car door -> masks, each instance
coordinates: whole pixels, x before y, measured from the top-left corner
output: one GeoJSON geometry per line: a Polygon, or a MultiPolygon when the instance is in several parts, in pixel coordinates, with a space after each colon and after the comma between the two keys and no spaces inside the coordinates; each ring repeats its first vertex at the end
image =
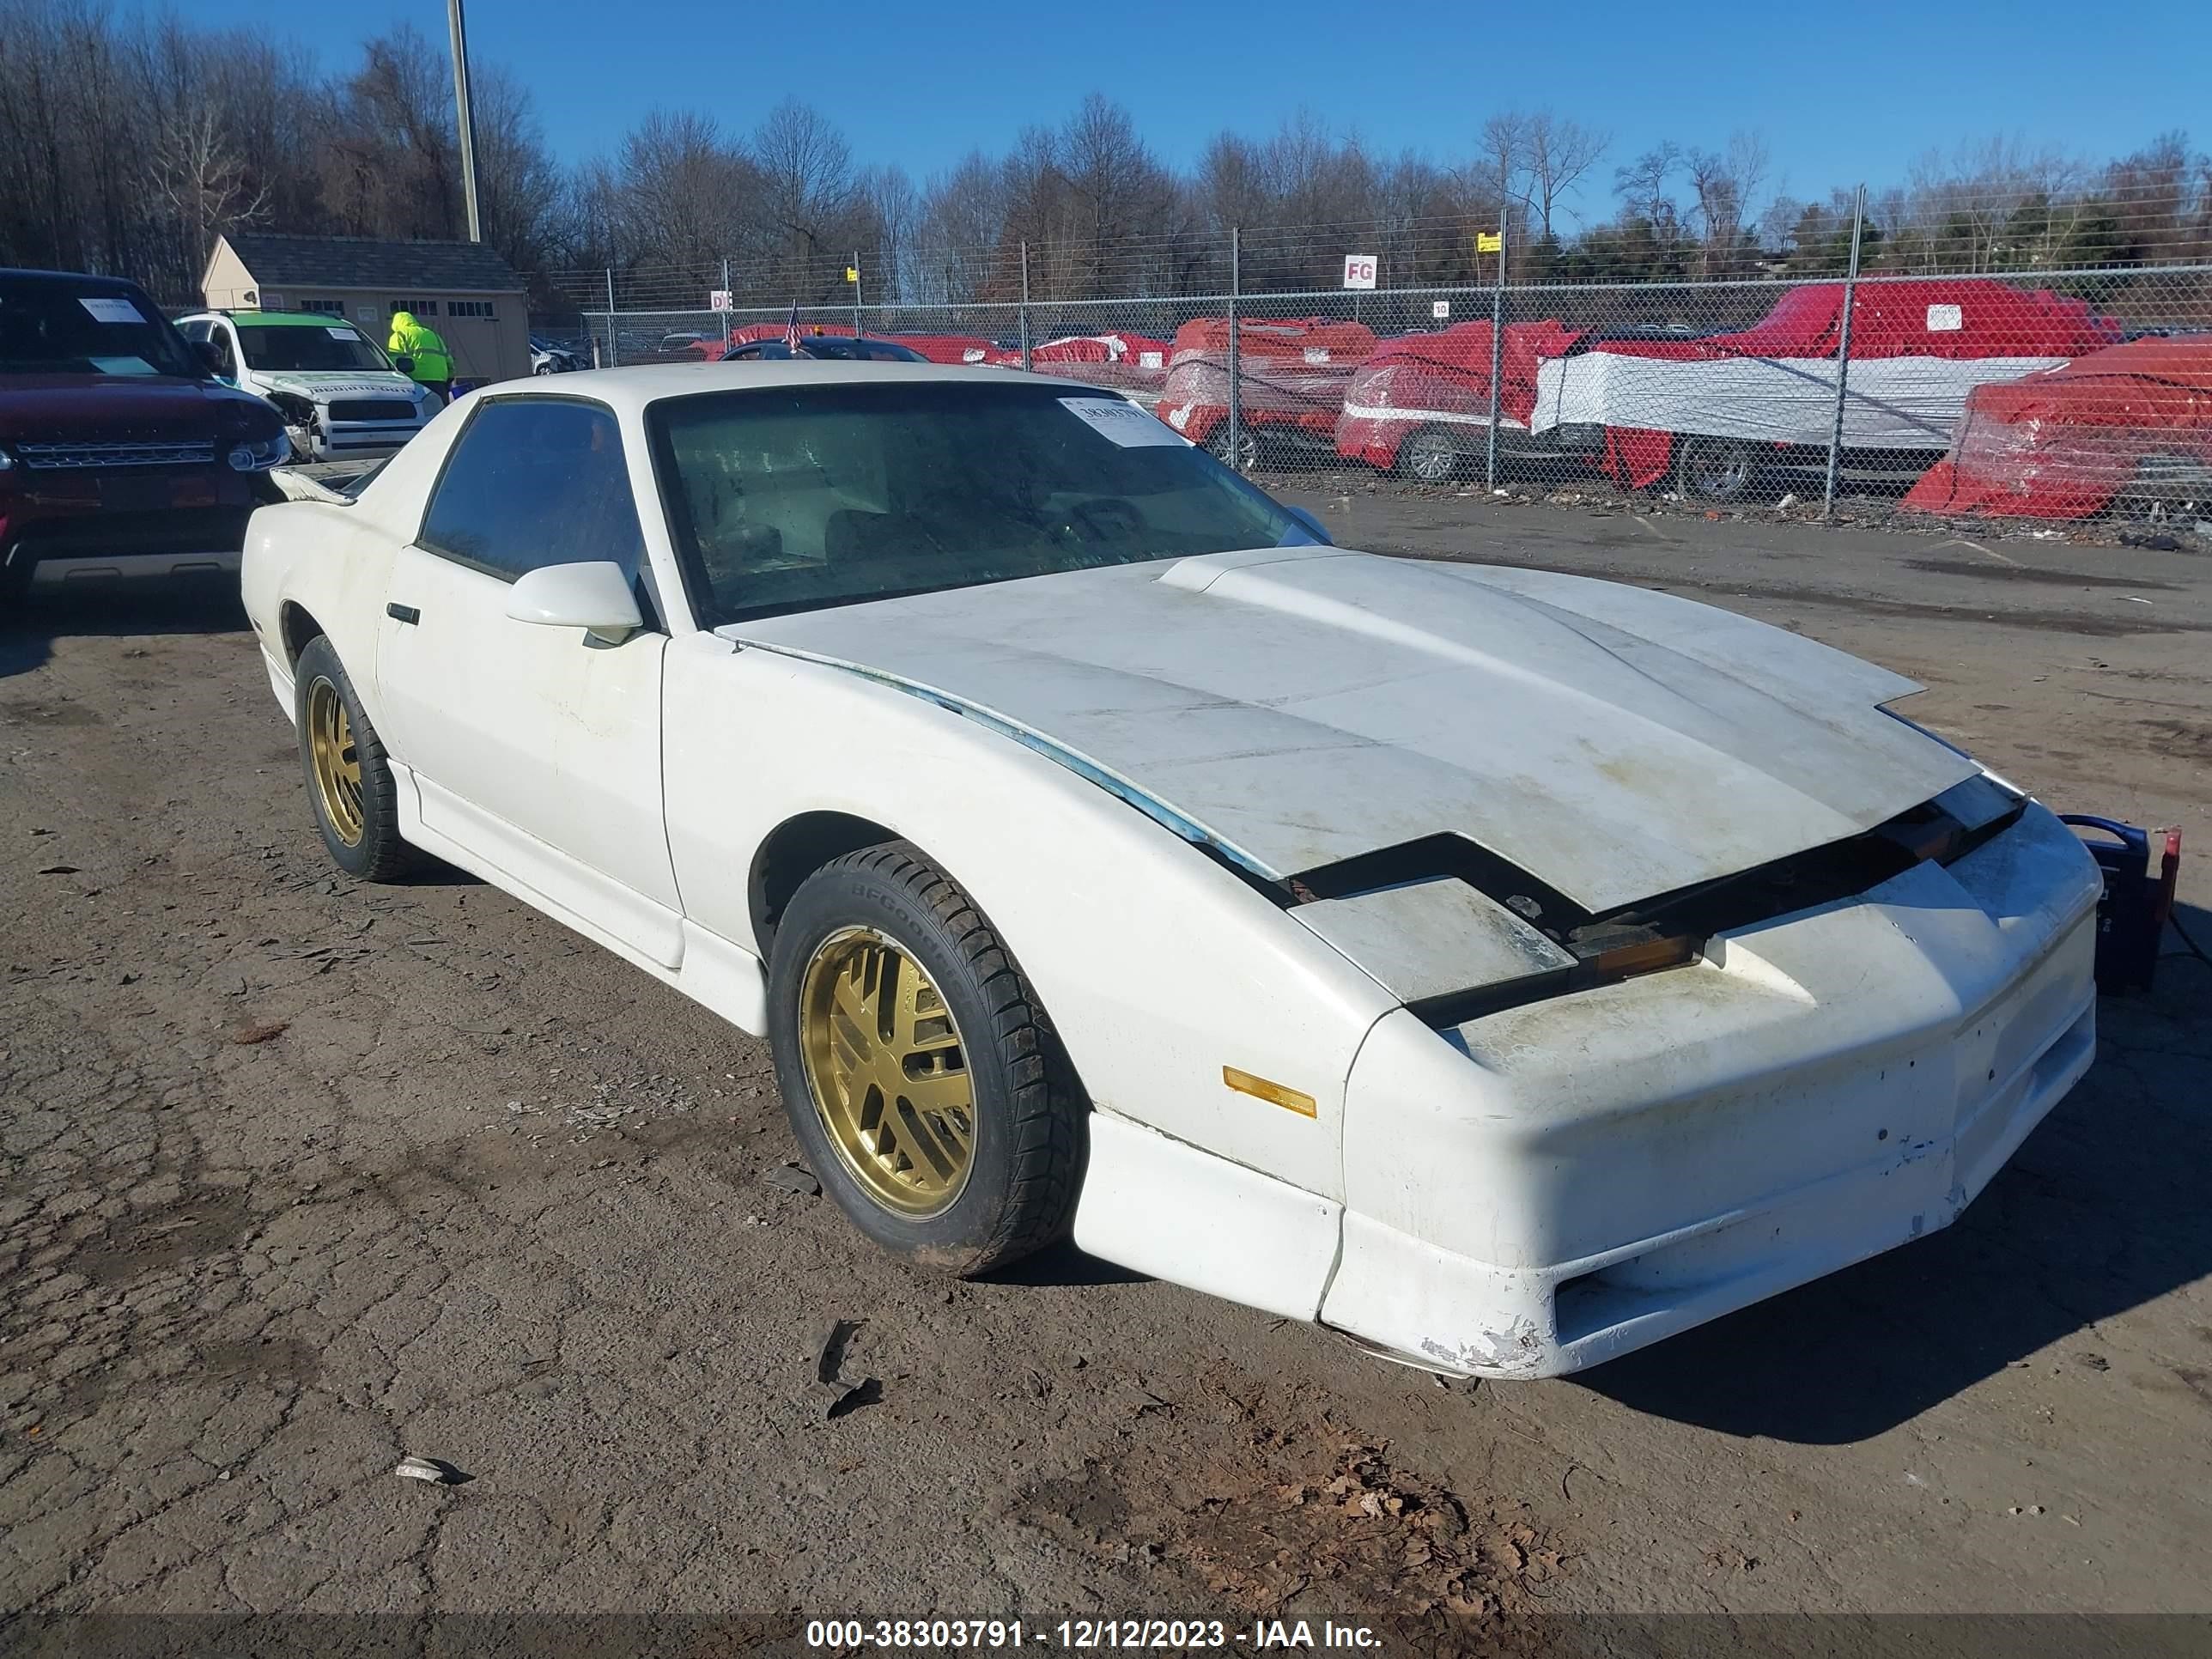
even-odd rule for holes
{"type": "Polygon", "coordinates": [[[588,931],[667,966],[681,959],[680,908],[663,823],[660,763],[662,661],[668,638],[640,575],[644,547],[616,416],[594,401],[544,395],[485,399],[455,443],[431,495],[417,538],[393,559],[376,667],[388,748],[413,773],[426,840],[449,842],[465,863],[477,860],[588,931]],[[507,616],[511,584],[541,565],[612,560],[637,584],[647,626],[617,644],[507,616]]]}

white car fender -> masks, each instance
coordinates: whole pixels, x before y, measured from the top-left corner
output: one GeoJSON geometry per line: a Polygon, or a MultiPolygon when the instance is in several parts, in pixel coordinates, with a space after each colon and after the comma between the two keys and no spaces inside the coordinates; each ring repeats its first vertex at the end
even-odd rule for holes
{"type": "Polygon", "coordinates": [[[1051,760],[948,710],[841,670],[700,635],[678,642],[665,660],[667,827],[687,916],[701,927],[764,955],[751,918],[748,877],[756,852],[780,825],[804,811],[853,813],[915,843],[964,886],[1018,957],[1098,1109],[1323,1198],[1341,1198],[1342,1090],[1368,1028],[1396,1004],[1380,986],[1229,872],[1140,811],[1051,760]],[[1310,1103],[1287,1107],[1229,1086],[1224,1067],[1251,1073],[1310,1103]]]}

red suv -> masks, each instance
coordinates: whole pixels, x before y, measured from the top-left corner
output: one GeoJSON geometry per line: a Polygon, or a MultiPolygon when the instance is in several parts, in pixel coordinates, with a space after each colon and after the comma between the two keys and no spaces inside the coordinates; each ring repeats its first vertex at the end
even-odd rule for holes
{"type": "Polygon", "coordinates": [[[260,398],[218,383],[210,367],[137,285],[117,278],[0,269],[0,592],[81,576],[156,575],[238,568],[246,518],[258,502],[275,498],[264,475],[289,453],[280,415],[260,398]]]}

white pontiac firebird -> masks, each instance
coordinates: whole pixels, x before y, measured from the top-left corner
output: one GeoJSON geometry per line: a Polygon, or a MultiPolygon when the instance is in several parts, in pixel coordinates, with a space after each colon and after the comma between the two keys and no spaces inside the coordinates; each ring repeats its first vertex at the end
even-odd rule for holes
{"type": "Polygon", "coordinates": [[[1913,683],[1789,633],[1664,594],[1562,574],[1349,552],[1112,392],[988,368],[759,362],[597,372],[477,392],[446,410],[356,494],[264,507],[251,522],[242,586],[273,690],[296,725],[313,807],[333,859],[371,879],[428,854],[482,876],[771,1043],[787,1115],[812,1169],[872,1241],[928,1269],[977,1273],[1066,1235],[1101,1258],[1351,1336],[1438,1372],[1533,1378],[1592,1364],[1946,1225],[2090,1063],[2096,868],[2051,813],[1888,708],[1913,683]]]}

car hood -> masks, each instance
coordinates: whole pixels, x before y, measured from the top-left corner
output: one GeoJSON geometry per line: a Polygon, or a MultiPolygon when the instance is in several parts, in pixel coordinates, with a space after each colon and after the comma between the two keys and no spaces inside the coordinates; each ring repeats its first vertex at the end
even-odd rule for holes
{"type": "Polygon", "coordinates": [[[1266,550],[1078,572],[761,620],[721,629],[729,637],[876,677],[994,723],[1207,840],[1258,873],[1280,878],[1444,832],[1468,837],[1594,912],[1605,912],[1859,834],[1978,772],[1972,761],[1879,709],[1919,688],[1912,682],[1792,634],[1701,605],[1635,587],[1534,570],[1429,562],[1310,547],[1266,550]]]}
{"type": "Polygon", "coordinates": [[[165,376],[88,374],[0,375],[0,441],[32,442],[140,439],[175,441],[260,431],[275,424],[272,414],[258,398],[214,382],[165,376]]]}
{"type": "Polygon", "coordinates": [[[349,371],[253,371],[251,378],[254,390],[286,392],[316,403],[339,398],[409,398],[414,383],[397,372],[349,371]]]}

